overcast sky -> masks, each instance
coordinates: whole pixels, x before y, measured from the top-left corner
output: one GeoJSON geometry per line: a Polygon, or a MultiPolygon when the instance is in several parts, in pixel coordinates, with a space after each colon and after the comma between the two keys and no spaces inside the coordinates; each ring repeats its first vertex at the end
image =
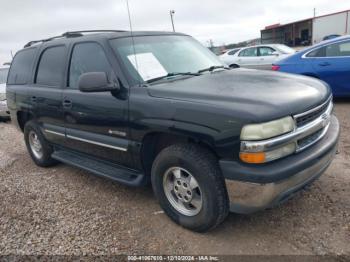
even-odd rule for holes
{"type": "MultiPolygon", "coordinates": [[[[132,20],[134,30],[155,30],[168,31],[172,30],[169,14],[170,8],[176,11],[174,18],[176,31],[182,32],[192,35],[204,44],[211,38],[215,45],[233,43],[259,37],[261,29],[270,24],[291,22],[295,20],[307,18],[313,16],[313,10],[315,6],[317,15],[350,9],[350,0],[283,0],[278,1],[272,0],[129,0],[132,20]]],[[[67,31],[87,29],[129,29],[127,12],[125,0],[8,0],[0,0],[0,64],[10,60],[10,51],[16,52],[28,41],[57,35],[67,31]]]]}

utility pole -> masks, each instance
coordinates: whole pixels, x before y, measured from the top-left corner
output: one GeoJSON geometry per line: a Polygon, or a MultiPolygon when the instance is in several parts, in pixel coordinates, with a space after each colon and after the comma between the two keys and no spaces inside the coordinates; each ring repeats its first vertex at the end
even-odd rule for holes
{"type": "Polygon", "coordinates": [[[314,8],[313,11],[313,16],[315,19],[316,15],[316,8],[314,8]]]}
{"type": "Polygon", "coordinates": [[[173,31],[174,32],[175,32],[174,21],[173,22],[173,17],[175,13],[175,10],[171,10],[169,11],[172,25],[173,31]]]}

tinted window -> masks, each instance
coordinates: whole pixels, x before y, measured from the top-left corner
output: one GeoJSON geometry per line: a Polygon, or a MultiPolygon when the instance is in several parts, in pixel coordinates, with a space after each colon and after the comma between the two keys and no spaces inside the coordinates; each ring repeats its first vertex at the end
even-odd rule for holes
{"type": "Polygon", "coordinates": [[[250,57],[258,56],[257,55],[257,48],[247,48],[249,49],[242,50],[239,54],[239,56],[250,57]]]}
{"type": "Polygon", "coordinates": [[[100,45],[96,43],[82,43],[75,45],[73,50],[70,67],[69,84],[70,88],[78,88],[78,81],[81,74],[89,72],[104,72],[110,75],[112,71],[112,69],[107,59],[104,51],[100,45]]]}
{"type": "Polygon", "coordinates": [[[276,51],[275,50],[269,47],[259,47],[259,55],[262,56],[269,56],[274,55],[272,54],[276,51]]]}
{"type": "Polygon", "coordinates": [[[0,84],[2,84],[6,83],[8,73],[9,69],[7,68],[3,68],[5,69],[0,69],[0,84]]]}
{"type": "Polygon", "coordinates": [[[62,82],[64,75],[65,51],[65,46],[58,46],[56,47],[52,47],[45,49],[41,56],[39,64],[37,71],[36,79],[35,83],[42,85],[55,86],[59,86],[62,82]]]}
{"type": "Polygon", "coordinates": [[[32,49],[21,50],[23,51],[18,52],[14,58],[14,60],[12,61],[8,79],[8,84],[26,84],[31,74],[32,66],[36,50],[35,48],[30,48],[32,49]]]}
{"type": "Polygon", "coordinates": [[[344,43],[339,43],[333,44],[326,46],[322,47],[311,52],[306,56],[309,57],[333,57],[346,56],[350,56],[350,42],[342,42],[344,43]]]}
{"type": "Polygon", "coordinates": [[[325,57],[326,51],[325,53],[326,49],[324,48],[325,47],[321,48],[311,51],[307,56],[308,57],[325,57]]]}

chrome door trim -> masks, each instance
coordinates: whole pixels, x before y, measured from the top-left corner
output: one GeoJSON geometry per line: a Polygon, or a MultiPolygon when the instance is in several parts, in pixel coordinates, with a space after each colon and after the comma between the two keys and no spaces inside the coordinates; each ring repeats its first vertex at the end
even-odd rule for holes
{"type": "Polygon", "coordinates": [[[71,135],[67,135],[67,138],[74,139],[72,140],[77,140],[79,141],[88,143],[100,146],[109,148],[118,150],[126,152],[127,150],[127,148],[124,148],[110,145],[94,141],[90,140],[77,137],[71,135]]]}

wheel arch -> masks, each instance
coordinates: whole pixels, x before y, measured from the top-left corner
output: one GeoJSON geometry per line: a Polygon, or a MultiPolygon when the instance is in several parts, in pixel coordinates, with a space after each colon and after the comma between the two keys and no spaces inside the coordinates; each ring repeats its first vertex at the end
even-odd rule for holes
{"type": "Polygon", "coordinates": [[[34,115],[32,113],[25,111],[17,111],[16,114],[16,118],[18,118],[14,121],[16,121],[19,128],[23,133],[25,125],[28,121],[34,119],[34,115]]]}
{"type": "Polygon", "coordinates": [[[232,63],[228,66],[231,68],[241,68],[239,67],[241,66],[236,63],[232,63]]]}
{"type": "Polygon", "coordinates": [[[157,155],[165,148],[175,144],[186,143],[193,143],[198,145],[208,150],[216,157],[218,157],[215,151],[213,143],[193,136],[175,133],[171,133],[162,131],[155,131],[146,134],[143,138],[142,143],[141,150],[140,154],[142,167],[146,175],[150,175],[151,171],[152,165],[157,155]]]}

